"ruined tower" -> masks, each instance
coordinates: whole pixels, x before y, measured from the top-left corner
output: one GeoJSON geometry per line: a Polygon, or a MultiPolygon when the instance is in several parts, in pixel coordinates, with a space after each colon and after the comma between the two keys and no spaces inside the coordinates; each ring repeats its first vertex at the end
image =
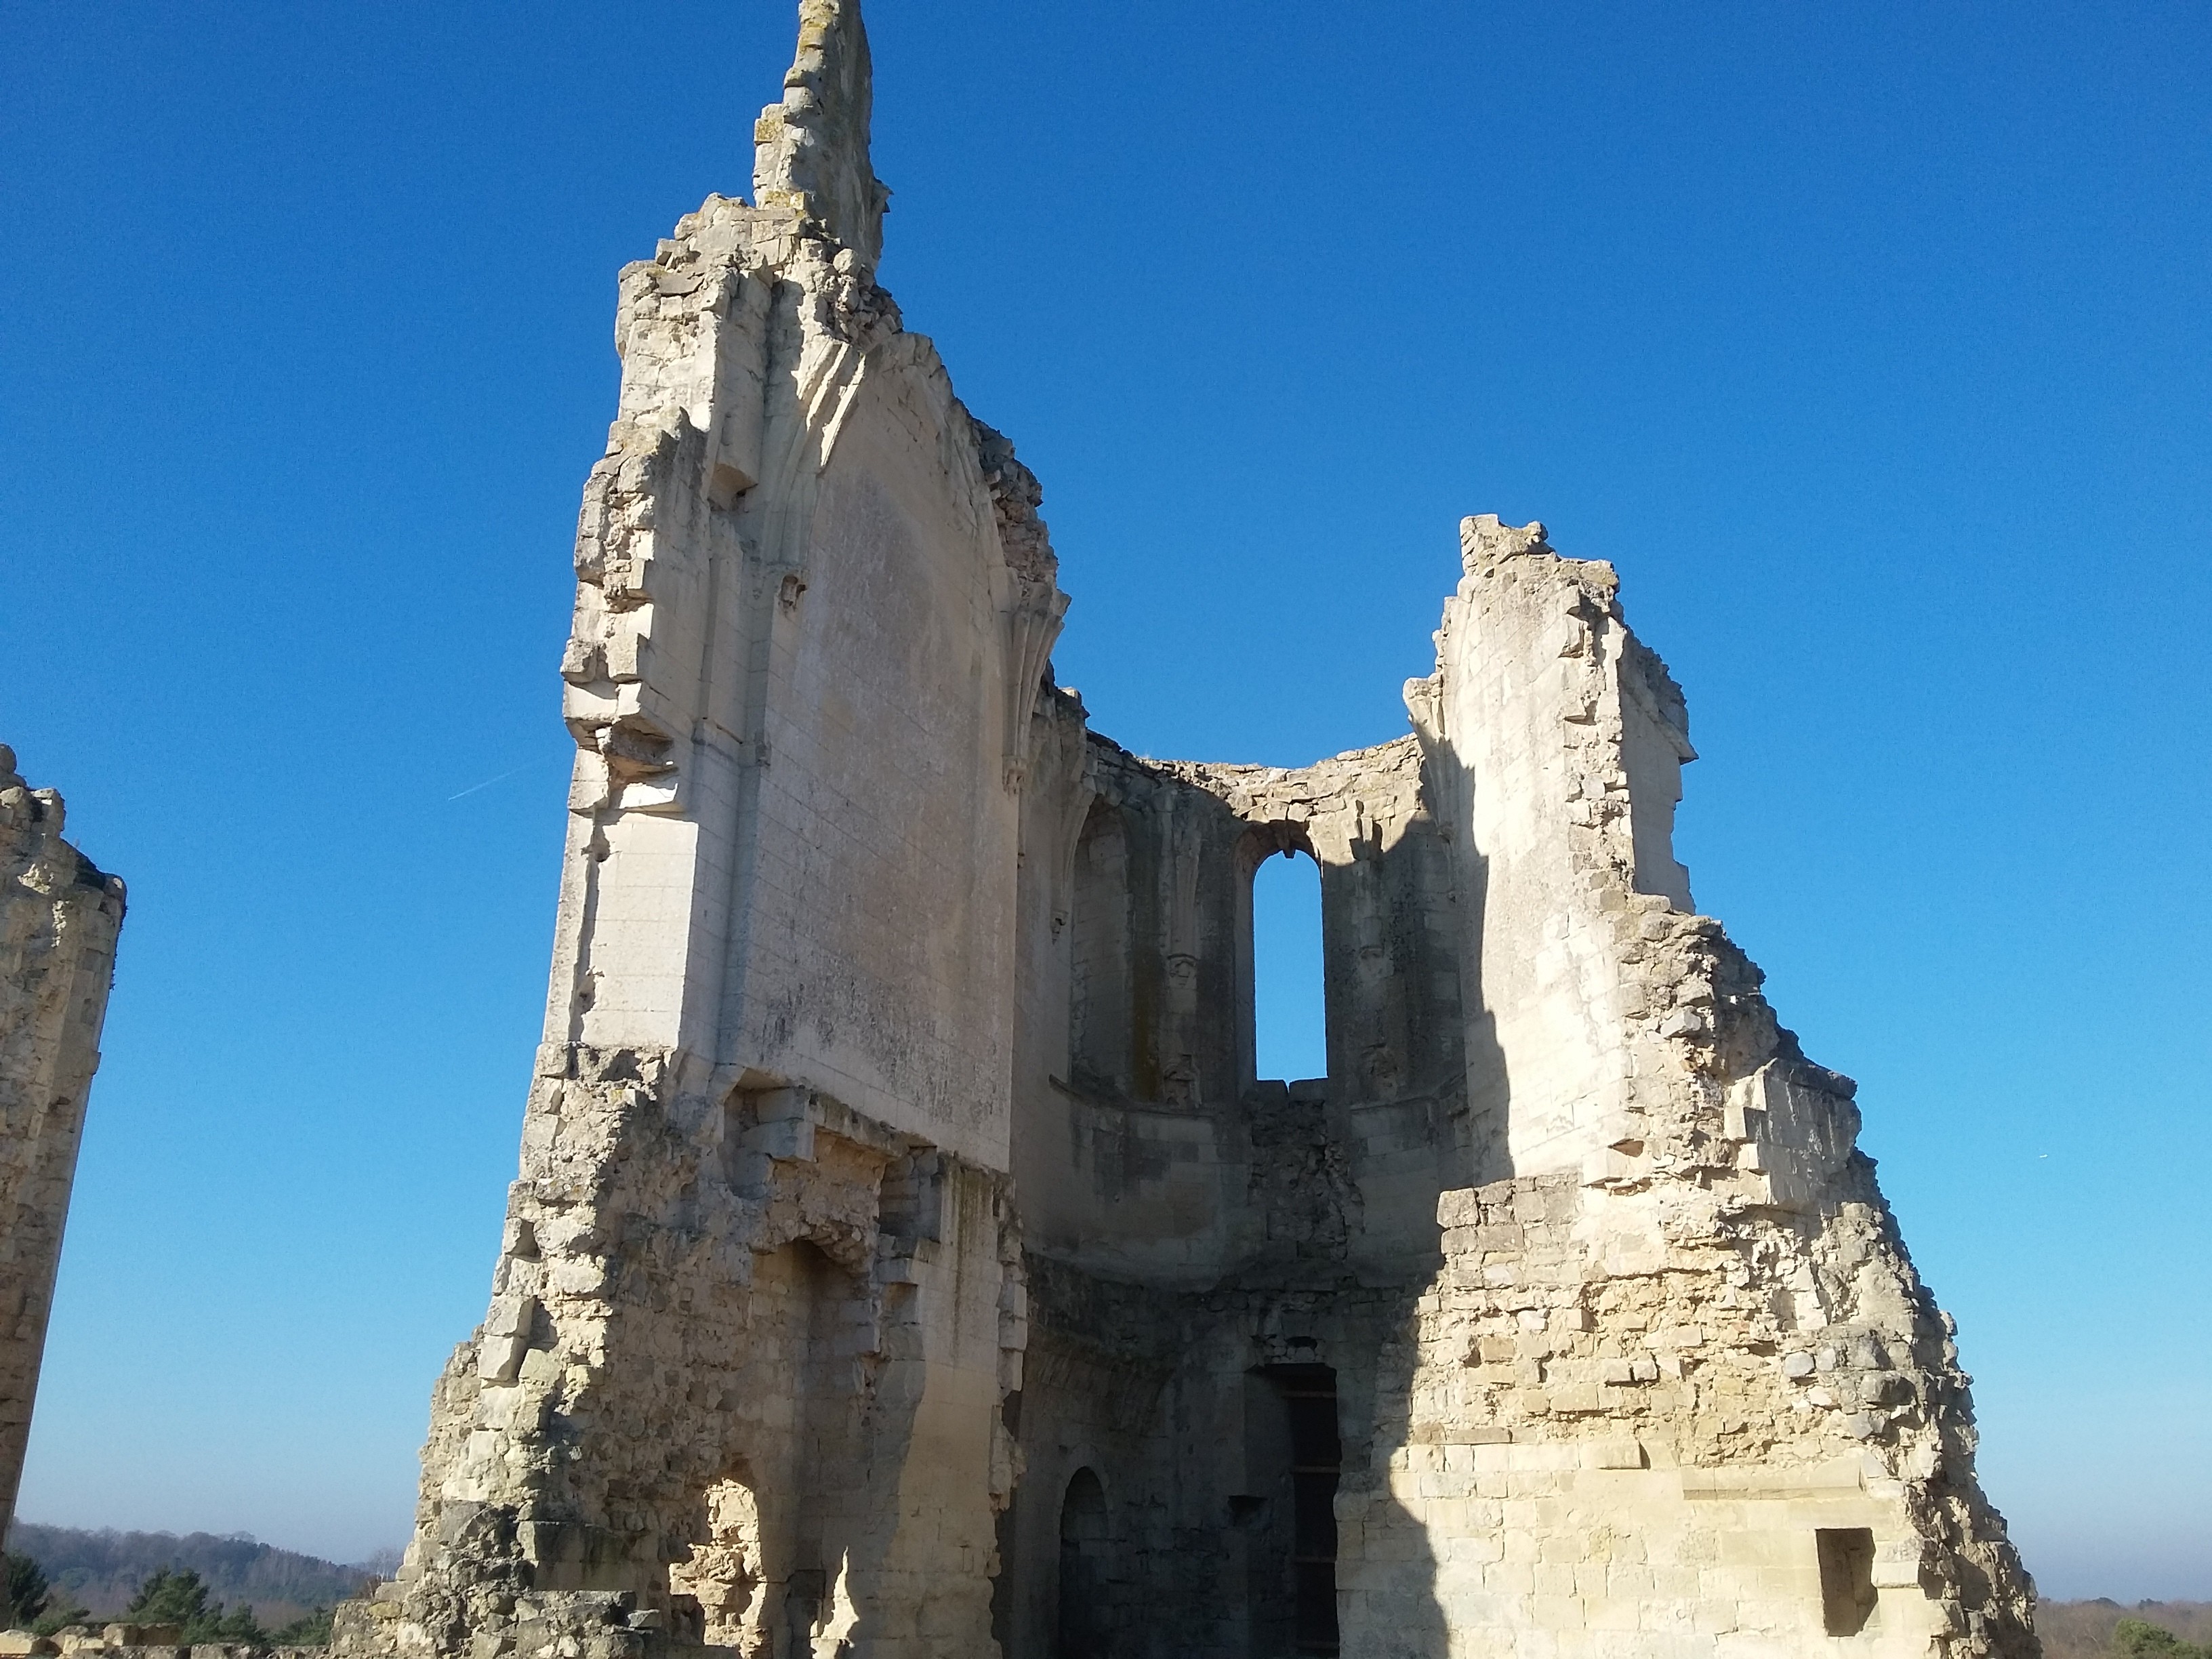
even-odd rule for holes
{"type": "Polygon", "coordinates": [[[416,1534],[397,1580],[340,1621],[348,1653],[613,1659],[716,1648],[760,1659],[1555,1656],[2032,1655],[2030,1587],[1973,1478],[1972,1419],[1948,1322],[1915,1276],[1862,1154],[1850,1081],[1806,1060],[1759,994],[1759,974],[1693,904],[1670,836],[1688,736],[1681,693],[1625,625],[1610,567],[1559,556],[1541,529],[1469,518],[1432,676],[1408,685],[1406,736],[1298,771],[1144,760],[1097,735],[1047,663],[1065,611],[1033,475],[955,398],[939,357],[873,280],[886,196],[868,161],[869,61],[855,0],[805,0],[798,59],[758,125],[754,204],[714,197],[620,282],[621,410],[585,493],[565,707],[578,746],[552,988],[489,1316],[436,1385],[416,1534]],[[1328,1076],[1273,1081],[1254,1074],[1250,880],[1270,854],[1313,857],[1322,869],[1328,1076]]]}
{"type": "Polygon", "coordinates": [[[0,744],[0,1537],[12,1523],[89,1090],[95,1069],[125,902],[124,884],[101,872],[63,839],[64,804],[52,790],[32,790],[15,771],[15,752],[0,744]]]}

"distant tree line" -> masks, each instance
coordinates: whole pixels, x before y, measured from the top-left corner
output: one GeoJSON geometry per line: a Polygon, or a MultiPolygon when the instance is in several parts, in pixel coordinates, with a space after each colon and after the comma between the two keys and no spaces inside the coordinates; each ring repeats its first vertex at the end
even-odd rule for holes
{"type": "Polygon", "coordinates": [[[114,1620],[155,1568],[195,1571],[215,1598],[232,1606],[246,1602],[270,1626],[289,1622],[314,1607],[325,1607],[362,1594],[369,1583],[391,1574],[398,1562],[380,1558],[357,1565],[347,1565],[264,1544],[246,1534],[185,1534],[71,1528],[19,1521],[0,1547],[9,1553],[36,1560],[58,1595],[103,1618],[114,1620]]]}
{"type": "MultiPolygon", "coordinates": [[[[273,1630],[262,1626],[251,1605],[241,1601],[227,1611],[195,1571],[157,1568],[143,1580],[121,1617],[124,1623],[178,1627],[182,1644],[218,1644],[257,1648],[327,1645],[331,1635],[331,1609],[319,1606],[302,1617],[273,1630]]],[[[69,1598],[57,1594],[37,1562],[26,1555],[3,1555],[6,1626],[46,1636],[91,1619],[88,1609],[69,1605],[69,1598]]]]}
{"type": "MultiPolygon", "coordinates": [[[[251,1604],[241,1601],[228,1611],[197,1571],[164,1565],[143,1577],[123,1614],[121,1622],[179,1627],[182,1644],[219,1644],[257,1649],[325,1646],[331,1641],[332,1614],[329,1606],[317,1606],[303,1616],[271,1629],[261,1625],[251,1604]]],[[[52,1583],[37,1559],[13,1551],[0,1557],[0,1628],[27,1630],[44,1637],[90,1620],[94,1615],[52,1583]]],[[[2212,1659],[2212,1642],[2194,1643],[2141,1617],[2123,1616],[2113,1627],[2102,1659],[2212,1659]]],[[[2052,1605],[2053,1613],[2112,1606],[2102,1603],[2052,1605]]],[[[2178,1608],[2187,1623],[2194,1604],[2178,1608]]]]}

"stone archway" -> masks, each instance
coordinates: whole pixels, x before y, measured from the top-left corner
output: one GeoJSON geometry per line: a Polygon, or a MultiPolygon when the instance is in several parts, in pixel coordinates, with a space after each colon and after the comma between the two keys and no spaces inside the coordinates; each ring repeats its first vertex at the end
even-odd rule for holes
{"type": "Polygon", "coordinates": [[[1060,1528],[1058,1616],[1056,1625],[1055,1659],[1106,1659],[1111,1620],[1108,1606],[1107,1558],[1109,1547],[1107,1504],[1102,1484],[1093,1470],[1085,1466],[1072,1476],[1062,1502],[1060,1528]]]}

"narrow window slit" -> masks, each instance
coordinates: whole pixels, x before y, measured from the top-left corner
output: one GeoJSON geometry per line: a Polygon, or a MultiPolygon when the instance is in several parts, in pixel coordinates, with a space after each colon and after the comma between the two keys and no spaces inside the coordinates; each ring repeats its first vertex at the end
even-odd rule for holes
{"type": "Polygon", "coordinates": [[[1321,872],[1310,854],[1262,858],[1254,873],[1252,896],[1255,1061],[1257,1078],[1289,1081],[1323,1079],[1327,1076],[1321,872]]]}

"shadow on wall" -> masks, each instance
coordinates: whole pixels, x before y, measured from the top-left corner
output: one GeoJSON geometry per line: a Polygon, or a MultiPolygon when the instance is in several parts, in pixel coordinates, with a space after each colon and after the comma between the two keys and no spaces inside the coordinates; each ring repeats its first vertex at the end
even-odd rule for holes
{"type": "MultiPolygon", "coordinates": [[[[1507,1129],[1510,1094],[1509,1068],[1484,997],[1481,946],[1488,860],[1471,844],[1447,841],[1443,850],[1449,874],[1450,953],[1456,960],[1464,1085],[1456,1098],[1440,1102],[1433,1142],[1436,1180],[1419,1234],[1425,1250],[1426,1270],[1408,1286],[1375,1354],[1366,1420],[1373,1425],[1363,1478],[1354,1485],[1351,1461],[1335,1510],[1341,1527],[1337,1569],[1338,1599],[1344,1625],[1340,1652],[1364,1659],[1447,1659],[1450,1620],[1438,1595],[1438,1565],[1427,1524],[1401,1499],[1449,1501],[1457,1492],[1425,1490],[1425,1482],[1451,1482],[1457,1471],[1432,1473],[1416,1468],[1413,1448],[1439,1440],[1442,1425],[1423,1419],[1414,1389],[1427,1314],[1451,1289],[1435,1202],[1443,1191],[1485,1185],[1512,1176],[1507,1129]]],[[[1423,795],[1437,825],[1468,825],[1470,781],[1449,744],[1434,738],[1417,719],[1423,761],[1423,795]]],[[[1503,1516],[1487,1528],[1469,1515],[1455,1546],[1504,1556],[1503,1516]]],[[[1462,1607],[1457,1619],[1462,1628],[1480,1627],[1480,1610],[1462,1607]]],[[[1357,1421],[1358,1402],[1347,1401],[1342,1421],[1357,1421]]]]}
{"type": "Polygon", "coordinates": [[[783,1433],[757,1430],[728,1454],[724,1477],[706,1488],[690,1529],[695,1541],[688,1559],[670,1568],[672,1627],[678,1635],[744,1653],[800,1654],[882,1636],[879,1586],[890,1572],[900,1509],[883,1472],[902,1470],[912,1451],[925,1368],[918,1358],[855,1352],[853,1331],[878,1318],[889,1329],[913,1321],[913,1285],[887,1286],[878,1306],[865,1280],[811,1238],[801,1237],[760,1258],[755,1278],[754,1382],[797,1404],[783,1433]]]}
{"type": "MultiPolygon", "coordinates": [[[[1055,1546],[1030,1643],[1009,1624],[1000,1627],[1007,1659],[1287,1659],[1340,1654],[1392,1659],[1445,1659],[1447,1634],[1426,1534],[1391,1491],[1389,1465],[1405,1433],[1403,1406],[1413,1366],[1413,1291],[1218,1294],[1185,1303],[1169,1341],[1188,1340],[1182,1362],[1118,1432],[1102,1417],[1068,1428],[1041,1452],[1016,1501],[1048,1506],[1055,1546]],[[1395,1419],[1376,1426],[1374,1410],[1396,1401],[1395,1419]],[[1054,1454],[1069,1440],[1076,1463],[1054,1454]]],[[[1040,1356],[1050,1370],[1066,1362],[1075,1344],[1058,1336],[1040,1356]]]]}
{"type": "MultiPolygon", "coordinates": [[[[1510,1143],[1512,1088],[1506,1054],[1497,1036],[1496,1018],[1490,1007],[1482,971],[1490,860],[1470,839],[1447,841],[1461,1023],[1463,1091],[1440,1171],[1442,1190],[1480,1187],[1515,1176],[1510,1143]]],[[[1438,825],[1463,827],[1454,834],[1463,836],[1474,819],[1471,801],[1474,782],[1451,745],[1414,721],[1422,755],[1424,792],[1438,825]]],[[[1441,1226],[1434,1236],[1438,1261],[1442,1260],[1441,1226]]]]}
{"type": "Polygon", "coordinates": [[[1356,1488],[1348,1475],[1335,1506],[1340,1528],[1335,1589],[1342,1630],[1340,1652],[1363,1659],[1448,1659],[1448,1619],[1437,1595],[1437,1564],[1425,1525],[1400,1502],[1401,1484],[1414,1478],[1405,1453],[1419,1429],[1412,1420],[1413,1381],[1419,1363],[1419,1296],[1407,1297],[1396,1328],[1376,1354],[1370,1420],[1374,1425],[1365,1479],[1356,1488]]]}

